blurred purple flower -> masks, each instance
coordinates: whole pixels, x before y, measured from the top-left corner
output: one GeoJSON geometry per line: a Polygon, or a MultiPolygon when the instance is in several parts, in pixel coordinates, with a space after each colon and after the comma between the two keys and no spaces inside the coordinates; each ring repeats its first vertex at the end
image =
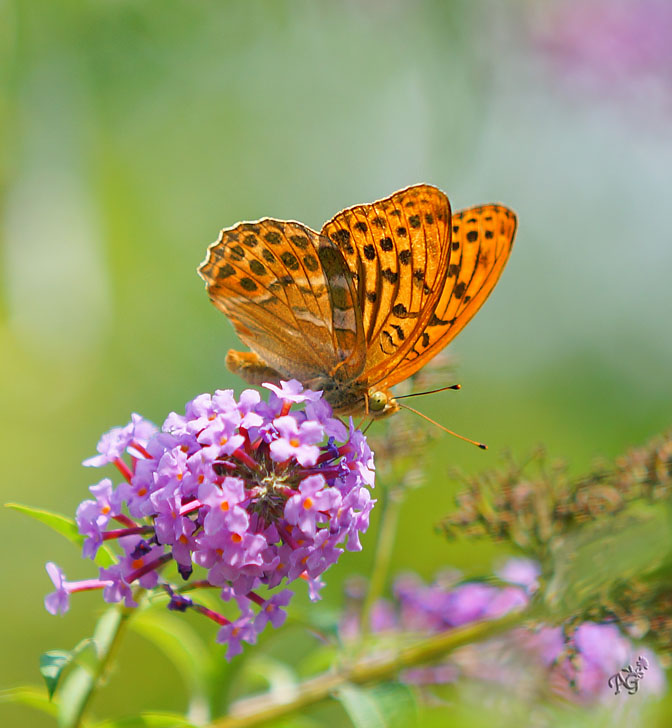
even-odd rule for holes
{"type": "MultiPolygon", "coordinates": [[[[663,694],[665,687],[664,673],[656,656],[649,650],[635,647],[614,624],[599,624],[585,621],[565,638],[562,627],[519,627],[495,639],[463,647],[454,653],[449,663],[403,671],[402,680],[419,685],[453,682],[461,677],[505,685],[507,690],[525,692],[536,681],[536,691],[550,686],[554,693],[571,702],[588,704],[614,694],[608,684],[609,677],[630,664],[634,665],[640,655],[648,661],[649,668],[641,682],[641,691],[650,694],[663,694]],[[530,679],[523,679],[523,669],[530,679]]],[[[530,594],[538,588],[539,565],[534,560],[509,559],[496,573],[501,579],[520,585],[501,587],[482,582],[457,583],[456,572],[448,573],[427,586],[415,573],[401,575],[394,583],[395,602],[380,601],[374,605],[370,617],[370,631],[373,637],[383,637],[392,633],[436,633],[479,621],[495,619],[529,604],[530,594]]],[[[361,580],[354,580],[345,587],[349,602],[341,622],[340,635],[345,641],[352,642],[361,639],[360,608],[367,592],[361,580]]]]}
{"type": "Polygon", "coordinates": [[[395,582],[394,591],[400,606],[401,623],[407,630],[440,631],[476,621],[497,618],[515,609],[524,608],[529,600],[525,591],[517,587],[499,587],[481,582],[469,582],[458,585],[447,585],[438,581],[426,587],[414,574],[400,576],[395,582]]]}
{"type": "Polygon", "coordinates": [[[528,594],[531,594],[538,589],[538,578],[541,574],[541,570],[539,564],[531,559],[523,558],[511,558],[499,569],[494,572],[502,580],[525,588],[528,594]]]}
{"type": "Polygon", "coordinates": [[[588,0],[584,2],[558,2],[543,13],[546,28],[537,34],[541,46],[569,71],[592,77],[599,81],[622,84],[630,80],[638,80],[648,77],[656,77],[669,86],[672,78],[672,5],[668,0],[588,0]]]}
{"type": "Polygon", "coordinates": [[[534,632],[516,631],[519,641],[527,652],[538,659],[550,669],[549,683],[555,693],[566,699],[587,704],[602,700],[610,701],[615,693],[608,685],[609,677],[633,664],[639,655],[646,655],[649,667],[640,684],[641,692],[648,694],[661,694],[664,689],[664,674],[659,661],[651,651],[634,646],[615,624],[583,622],[565,640],[561,627],[544,627],[534,632]]]}

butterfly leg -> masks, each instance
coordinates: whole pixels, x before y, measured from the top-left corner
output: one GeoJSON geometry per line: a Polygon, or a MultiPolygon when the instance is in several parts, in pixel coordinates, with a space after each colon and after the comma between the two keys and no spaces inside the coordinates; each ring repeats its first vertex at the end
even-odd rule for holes
{"type": "Polygon", "coordinates": [[[258,386],[264,383],[270,383],[278,385],[282,378],[281,374],[271,367],[266,364],[263,359],[253,352],[240,352],[233,350],[229,350],[226,356],[226,365],[229,370],[241,377],[250,384],[258,386]]]}
{"type": "MultiPolygon", "coordinates": [[[[375,419],[371,418],[365,428],[362,430],[362,434],[365,435],[368,430],[373,423],[375,419]]],[[[365,420],[364,418],[358,427],[361,431],[362,423],[363,424],[365,420]]]]}

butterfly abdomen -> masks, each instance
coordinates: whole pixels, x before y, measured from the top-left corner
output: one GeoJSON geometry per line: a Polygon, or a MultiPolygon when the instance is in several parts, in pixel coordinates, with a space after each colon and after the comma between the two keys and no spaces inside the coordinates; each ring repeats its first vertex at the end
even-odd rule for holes
{"type": "Polygon", "coordinates": [[[225,361],[228,369],[233,373],[241,377],[250,384],[254,386],[259,386],[264,383],[279,384],[282,377],[278,372],[268,365],[254,352],[240,352],[233,350],[228,350],[225,361]]]}

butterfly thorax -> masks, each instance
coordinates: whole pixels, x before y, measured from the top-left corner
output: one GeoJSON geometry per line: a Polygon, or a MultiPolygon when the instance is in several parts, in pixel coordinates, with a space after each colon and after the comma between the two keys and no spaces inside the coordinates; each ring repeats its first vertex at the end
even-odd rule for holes
{"type": "Polygon", "coordinates": [[[380,419],[395,413],[400,409],[396,401],[388,391],[370,387],[362,382],[341,382],[336,379],[325,378],[323,381],[307,383],[310,388],[319,389],[324,392],[324,397],[332,407],[334,414],[341,415],[368,416],[374,419],[380,419]]]}
{"type": "MultiPolygon", "coordinates": [[[[324,392],[324,397],[331,406],[335,415],[369,416],[375,419],[384,418],[398,411],[400,406],[387,390],[369,386],[362,380],[351,380],[342,375],[342,371],[339,369],[328,374],[301,379],[302,384],[309,389],[324,392]]],[[[284,379],[292,379],[292,372],[277,372],[255,353],[229,350],[226,359],[226,364],[229,370],[242,377],[251,384],[257,386],[267,382],[278,385],[284,379]]]]}

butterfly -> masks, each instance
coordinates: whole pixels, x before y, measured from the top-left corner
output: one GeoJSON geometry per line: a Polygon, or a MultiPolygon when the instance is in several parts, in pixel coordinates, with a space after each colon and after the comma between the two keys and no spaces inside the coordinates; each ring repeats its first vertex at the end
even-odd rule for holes
{"type": "Polygon", "coordinates": [[[321,390],[336,414],[365,414],[377,419],[392,414],[400,407],[388,389],[415,373],[452,340],[480,308],[498,280],[511,251],[517,225],[516,213],[499,204],[487,204],[452,213],[447,196],[435,186],[420,184],[403,189],[380,201],[347,208],[325,223],[319,233],[299,222],[265,218],[223,229],[198,270],[213,304],[228,316],[240,338],[252,351],[248,352],[228,351],[226,366],[253,385],[297,378],[306,388],[321,390]]]}

